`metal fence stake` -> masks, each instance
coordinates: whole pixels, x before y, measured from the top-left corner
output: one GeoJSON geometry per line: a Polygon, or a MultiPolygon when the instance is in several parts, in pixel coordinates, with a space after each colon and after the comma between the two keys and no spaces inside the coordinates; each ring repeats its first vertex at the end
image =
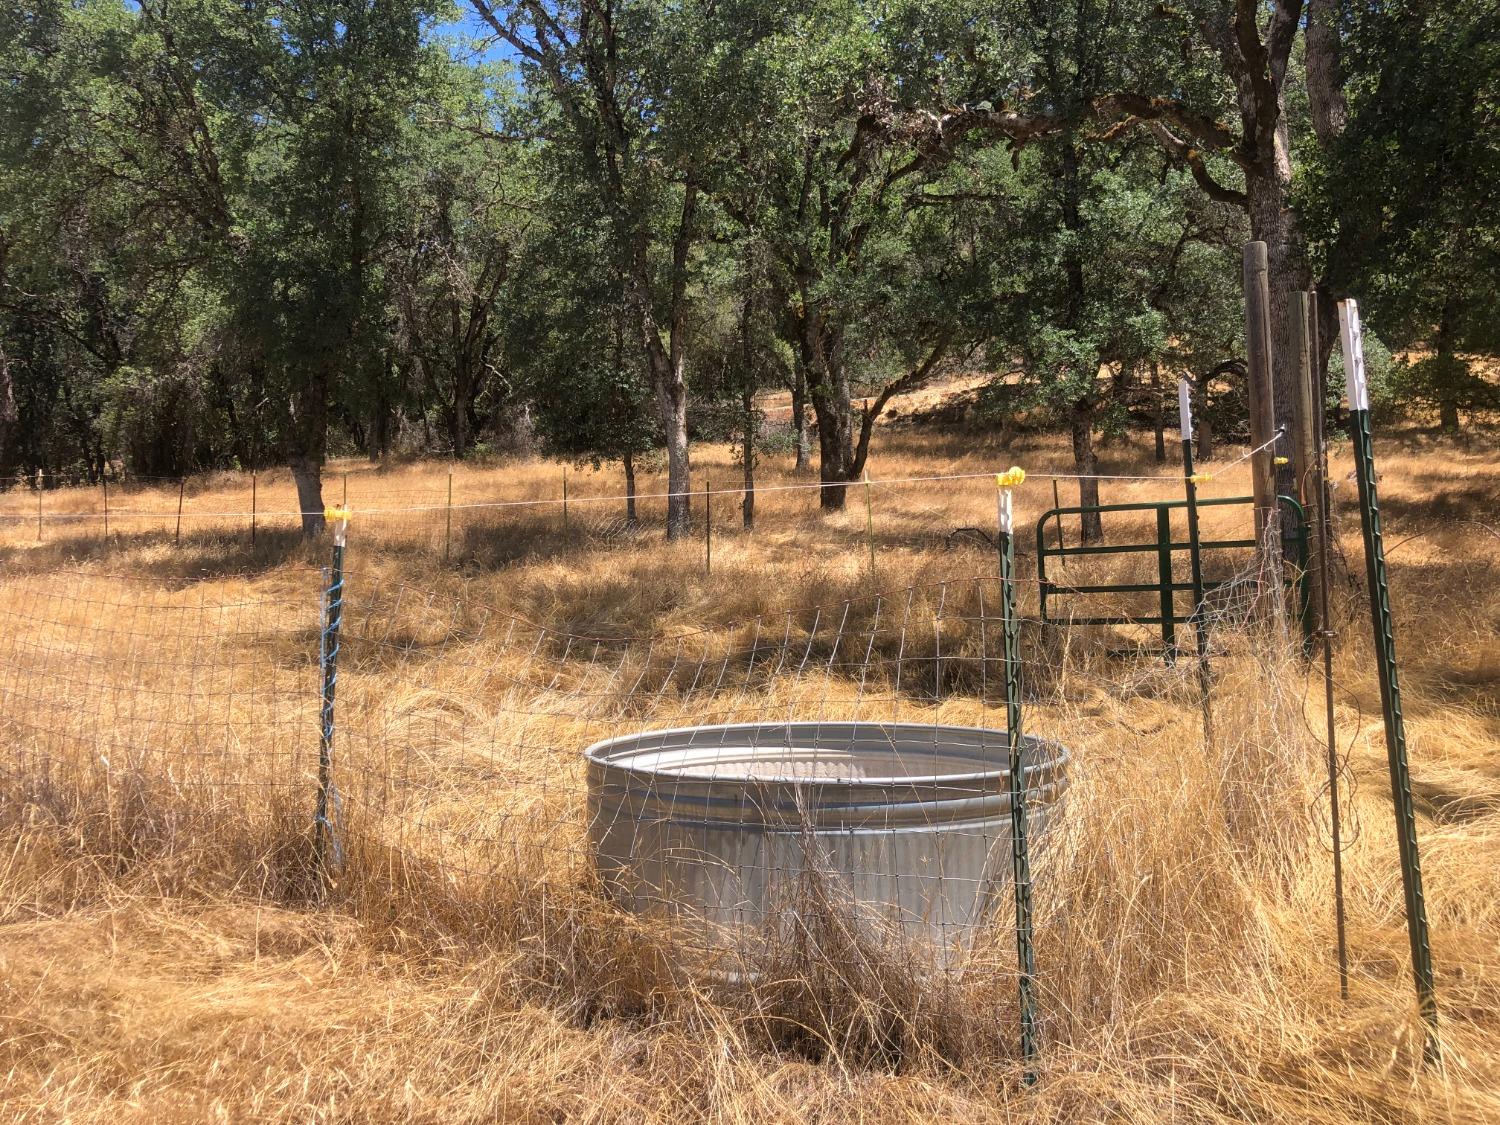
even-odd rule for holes
{"type": "Polygon", "coordinates": [[[1211,702],[1211,680],[1197,492],[1198,478],[1194,467],[1193,430],[1190,381],[1184,378],[1179,381],[1179,419],[1185,491],[1193,606],[1191,621],[1194,631],[1201,704],[1206,744],[1211,745],[1213,741],[1211,702]]]}
{"type": "Polygon", "coordinates": [[[174,546],[180,545],[180,537],[183,507],[185,491],[185,477],[179,481],[179,494],[174,535],[174,546]]]}
{"type": "Polygon", "coordinates": [[[1349,999],[1349,977],[1342,853],[1342,838],[1332,645],[1334,637],[1331,598],[1332,493],[1328,470],[1328,444],[1326,418],[1326,397],[1320,393],[1314,357],[1318,355],[1317,338],[1316,293],[1309,293],[1309,328],[1311,342],[1304,377],[1308,385],[1307,397],[1311,435],[1311,489],[1316,498],[1318,595],[1325,711],[1325,736],[1329,788],[1335,924],[1340,998],[1349,999]]]}
{"type": "Polygon", "coordinates": [[[348,509],[331,509],[325,514],[334,531],[332,558],[327,574],[320,651],[322,678],[318,788],[314,822],[314,870],[319,880],[319,893],[324,892],[330,886],[342,859],[339,842],[334,831],[338,798],[333,780],[334,716],[344,580],[343,565],[349,516],[348,509]]]}
{"type": "Polygon", "coordinates": [[[1419,854],[1390,601],[1383,542],[1360,323],[1356,303],[1352,300],[1339,303],[1345,369],[1349,382],[1358,485],[1370,601],[1400,859],[1411,958],[1419,1009],[1427,1025],[1423,1059],[1431,1063],[1439,1057],[1434,976],[1419,854]]]}
{"type": "Polygon", "coordinates": [[[871,579],[873,583],[876,577],[876,555],[873,524],[873,513],[872,484],[867,468],[863,473],[863,480],[865,487],[865,491],[867,515],[867,537],[869,553],[871,579]]]}
{"type": "Polygon", "coordinates": [[[252,470],[252,493],[250,539],[252,547],[256,544],[257,533],[257,509],[258,479],[256,470],[252,470]]]}
{"type": "Polygon", "coordinates": [[[103,499],[103,533],[104,545],[107,547],[109,535],[109,510],[108,481],[107,476],[101,476],[101,480],[103,499]]]}
{"type": "Polygon", "coordinates": [[[705,473],[705,575],[711,575],[712,557],[712,493],[711,478],[705,473]]]}
{"type": "MultiPolygon", "coordinates": [[[[1060,551],[1065,548],[1063,523],[1060,517],[1056,520],[1057,540],[1057,546],[1060,551]]],[[[1058,480],[1055,476],[1052,481],[1052,488],[1054,496],[1054,509],[1061,508],[1060,496],[1058,480]]],[[[1066,556],[1059,556],[1063,566],[1066,567],[1066,556]]]]}
{"type": "Polygon", "coordinates": [[[1023,756],[1021,700],[1021,665],[1015,591],[1012,486],[1024,481],[1024,471],[1014,468],[996,476],[999,559],[1009,771],[1013,890],[1016,918],[1016,935],[1019,973],[1018,984],[1022,1055],[1026,1065],[1024,1082],[1030,1086],[1037,1081],[1035,1062],[1038,1051],[1034,982],[1035,968],[1025,762],[1023,756]]]}
{"type": "Polygon", "coordinates": [[[445,513],[445,538],[444,563],[446,564],[450,561],[451,553],[451,540],[453,497],[453,474],[450,467],[447,482],[447,499],[445,513]]]}

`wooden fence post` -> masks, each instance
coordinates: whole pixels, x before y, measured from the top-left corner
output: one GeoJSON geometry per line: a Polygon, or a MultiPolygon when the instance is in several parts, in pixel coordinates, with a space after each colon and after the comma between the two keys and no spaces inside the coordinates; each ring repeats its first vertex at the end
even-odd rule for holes
{"type": "Polygon", "coordinates": [[[1252,489],[1255,512],[1256,536],[1262,558],[1261,574],[1280,582],[1280,551],[1274,469],[1276,425],[1271,360],[1271,337],[1267,247],[1263,241],[1246,243],[1243,253],[1243,273],[1247,359],[1247,376],[1251,447],[1257,451],[1251,457],[1252,489]]]}

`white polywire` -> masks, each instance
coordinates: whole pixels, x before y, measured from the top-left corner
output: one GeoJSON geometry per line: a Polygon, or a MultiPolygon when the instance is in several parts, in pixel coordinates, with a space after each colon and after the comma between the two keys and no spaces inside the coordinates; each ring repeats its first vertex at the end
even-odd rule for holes
{"type": "MultiPolygon", "coordinates": [[[[481,501],[458,504],[433,504],[398,507],[361,508],[350,505],[348,510],[357,515],[393,515],[409,513],[546,507],[565,503],[560,497],[529,500],[481,501]]],[[[313,511],[258,509],[254,511],[184,511],[182,515],[194,518],[247,519],[251,517],[302,517],[324,514],[322,510],[313,511]]],[[[1167,481],[1175,479],[1161,474],[1069,474],[1027,471],[1036,480],[1167,481]]],[[[881,486],[992,479],[996,473],[985,472],[868,480],[867,484],[881,486]]],[[[743,487],[707,491],[701,490],[635,494],[636,501],[681,497],[742,496],[743,487]]],[[[837,482],[832,484],[820,482],[756,486],[756,493],[795,491],[850,485],[860,482],[837,482]]],[[[139,509],[110,507],[110,516],[176,517],[176,509],[139,509]]],[[[623,494],[570,496],[566,503],[622,502],[629,498],[623,494]]],[[[48,520],[96,520],[102,518],[99,512],[79,513],[45,513],[41,518],[48,520]]],[[[1232,468],[1275,443],[1275,437],[1270,441],[1253,449],[1222,468],[1232,468]]],[[[16,514],[18,519],[35,520],[37,516],[16,514]]]]}

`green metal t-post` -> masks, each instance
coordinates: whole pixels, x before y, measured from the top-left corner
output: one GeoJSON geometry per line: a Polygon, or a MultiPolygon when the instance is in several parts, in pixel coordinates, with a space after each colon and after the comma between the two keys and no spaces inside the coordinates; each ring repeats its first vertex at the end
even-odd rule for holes
{"type": "Polygon", "coordinates": [[[1179,381],[1179,420],[1185,488],[1193,605],[1192,616],[1206,741],[1212,742],[1212,723],[1210,697],[1211,671],[1209,664],[1204,586],[1193,446],[1193,429],[1191,403],[1191,385],[1186,378],[1179,381]]]}
{"type": "Polygon", "coordinates": [[[328,887],[332,869],[338,867],[339,845],[333,830],[333,815],[335,801],[333,777],[334,718],[344,581],[343,565],[349,514],[347,509],[335,509],[326,514],[334,529],[333,552],[327,580],[320,651],[322,678],[317,796],[314,820],[314,868],[320,881],[320,892],[328,887]],[[328,853],[331,846],[334,852],[334,862],[330,866],[328,853]]]}
{"type": "Polygon", "coordinates": [[[1400,689],[1375,470],[1368,393],[1357,304],[1353,300],[1340,302],[1339,311],[1346,373],[1348,377],[1359,496],[1373,628],[1404,893],[1409,943],[1419,1009],[1428,1026],[1423,1058],[1434,1062],[1439,1054],[1434,974],[1424,896],[1400,689]]]}
{"type": "Polygon", "coordinates": [[[1035,968],[1027,800],[1021,709],[1021,666],[1015,592],[1012,491],[1007,481],[1018,483],[1025,475],[1015,468],[1006,473],[997,475],[998,536],[1004,656],[1004,672],[1009,758],[1008,763],[1014,893],[1019,977],[1018,981],[1022,1055],[1026,1065],[1025,1081],[1028,1086],[1036,1082],[1035,1058],[1038,1052],[1034,982],[1035,968]]]}

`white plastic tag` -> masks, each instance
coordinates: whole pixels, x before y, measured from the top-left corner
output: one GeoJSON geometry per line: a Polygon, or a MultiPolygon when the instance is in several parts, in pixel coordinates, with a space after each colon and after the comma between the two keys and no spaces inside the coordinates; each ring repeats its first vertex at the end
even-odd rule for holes
{"type": "Polygon", "coordinates": [[[1179,382],[1178,390],[1179,394],[1179,425],[1182,441],[1191,441],[1193,436],[1191,404],[1191,391],[1190,382],[1185,378],[1181,378],[1179,382]]]}
{"type": "Polygon", "coordinates": [[[1338,306],[1347,386],[1352,410],[1369,411],[1369,396],[1358,307],[1355,299],[1341,301],[1338,306]]]}

